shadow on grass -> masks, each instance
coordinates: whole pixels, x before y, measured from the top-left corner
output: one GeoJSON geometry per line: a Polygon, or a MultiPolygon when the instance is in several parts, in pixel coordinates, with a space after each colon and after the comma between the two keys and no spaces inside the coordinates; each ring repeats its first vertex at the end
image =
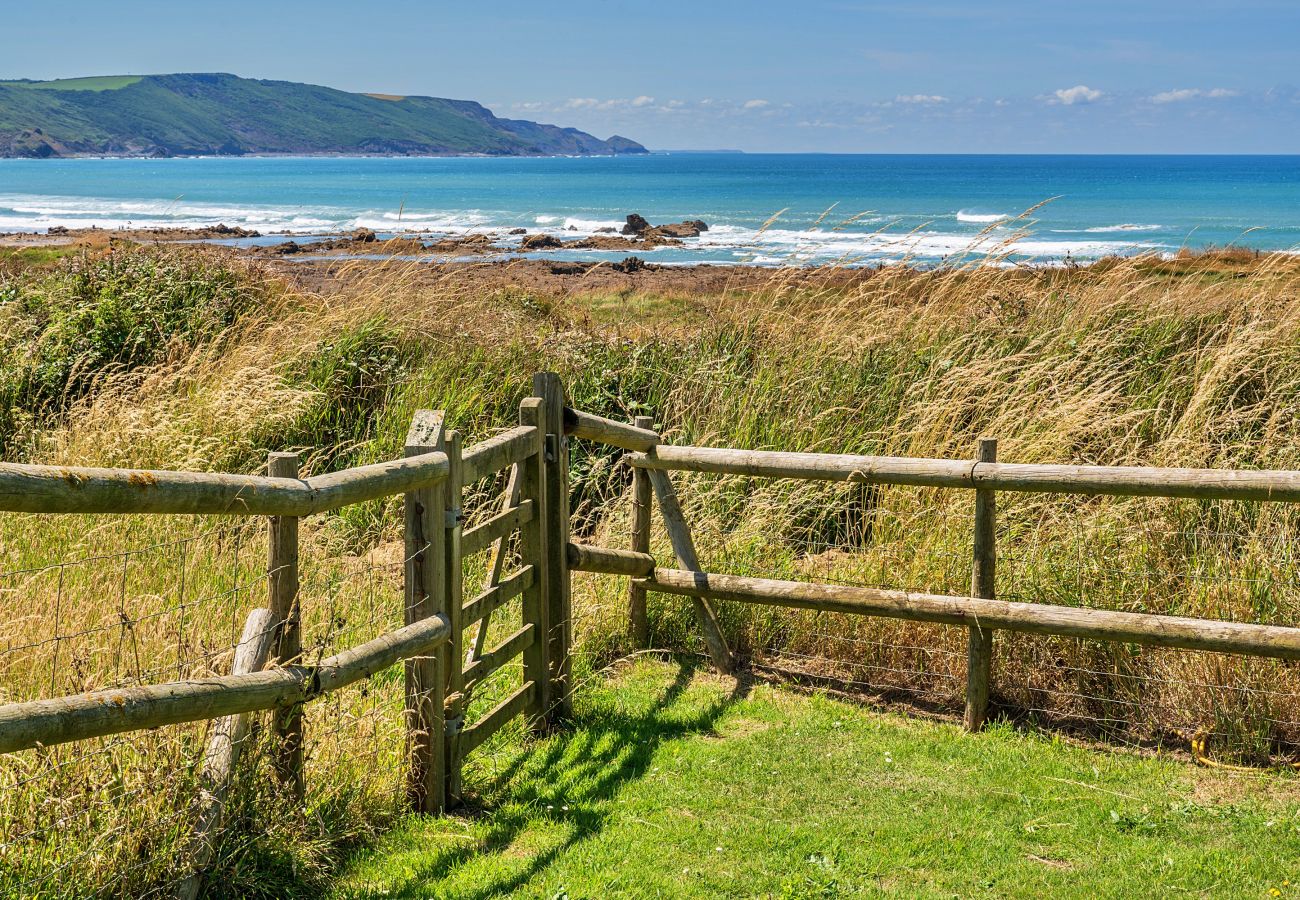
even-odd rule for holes
{"type": "Polygon", "coordinates": [[[387,879],[382,887],[355,886],[342,895],[351,898],[455,896],[474,899],[507,896],[523,886],[571,848],[600,833],[615,812],[605,807],[628,782],[644,777],[660,747],[683,738],[714,733],[717,722],[727,708],[749,695],[753,680],[742,677],[729,695],[694,706],[678,703],[702,666],[693,660],[679,660],[674,680],[654,700],[616,705],[606,700],[575,716],[571,730],[522,751],[485,786],[484,794],[501,796],[498,808],[470,808],[461,814],[486,820],[487,832],[470,843],[456,846],[433,839],[428,853],[413,868],[408,867],[400,883],[387,879]],[[464,866],[491,855],[510,857],[512,863],[485,875],[483,881],[449,890],[442,882],[464,866]],[[527,840],[529,830],[550,827],[563,833],[533,854],[516,843],[527,840]]]}

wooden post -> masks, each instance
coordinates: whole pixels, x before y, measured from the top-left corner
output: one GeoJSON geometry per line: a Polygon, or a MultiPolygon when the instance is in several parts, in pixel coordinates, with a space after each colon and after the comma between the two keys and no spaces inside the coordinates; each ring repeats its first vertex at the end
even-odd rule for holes
{"type": "Polygon", "coordinates": [[[562,381],[556,373],[543,372],[534,376],[534,395],[542,398],[545,436],[545,503],[543,507],[543,526],[546,531],[548,627],[548,652],[551,703],[547,716],[551,723],[571,716],[572,618],[571,587],[566,548],[569,542],[570,508],[568,476],[569,462],[568,441],[564,426],[565,397],[562,381]]]}
{"type": "MultiPolygon", "coordinates": [[[[444,708],[444,689],[449,655],[444,644],[430,656],[413,658],[406,663],[406,709],[410,766],[408,796],[414,810],[436,814],[444,810],[447,781],[447,768],[444,708]]],[[[405,494],[405,623],[409,625],[440,613],[448,615],[447,584],[444,575],[446,482],[405,494]]],[[[444,449],[443,413],[421,409],[415,413],[405,444],[405,456],[410,457],[444,449]]]]}
{"type": "MultiPolygon", "coordinates": [[[[632,485],[633,489],[631,531],[631,550],[640,553],[650,553],[652,489],[647,471],[638,467],[632,467],[632,485]]],[[[643,584],[634,579],[629,584],[629,636],[633,647],[639,649],[649,646],[649,634],[646,601],[647,594],[643,584]]],[[[648,430],[653,429],[653,418],[646,416],[636,416],[633,423],[635,427],[648,430]]]]}
{"type": "Polygon", "coordinates": [[[546,528],[544,511],[546,506],[544,402],[540,397],[529,397],[520,406],[520,424],[537,427],[536,438],[532,454],[518,463],[519,502],[532,500],[540,512],[520,528],[520,549],[523,562],[534,566],[534,579],[522,597],[523,623],[533,624],[539,637],[523,652],[523,681],[535,684],[530,701],[523,712],[530,728],[543,729],[551,706],[550,681],[547,656],[550,642],[543,637],[549,633],[548,625],[549,611],[548,594],[550,582],[547,576],[550,556],[547,544],[552,536],[546,528]]]}
{"type": "MultiPolygon", "coordinates": [[[[301,620],[297,594],[299,586],[298,517],[274,516],[269,519],[269,593],[268,604],[278,635],[275,659],[279,666],[297,664],[301,656],[301,620]]],[[[301,805],[305,795],[302,706],[294,705],[288,708],[275,710],[273,728],[277,738],[276,769],[282,784],[288,787],[295,801],[301,805]]],[[[274,452],[268,456],[268,474],[272,477],[296,479],[300,473],[297,453],[274,452]]]]}
{"type": "MultiPolygon", "coordinates": [[[[971,596],[984,599],[995,599],[996,523],[996,494],[994,490],[982,488],[975,491],[975,502],[971,596]]],[[[968,630],[968,669],[964,723],[967,730],[972,732],[981,729],[986,719],[993,648],[993,629],[976,625],[968,630]]],[[[976,463],[995,463],[997,458],[997,440],[992,438],[979,438],[976,463]]]]}
{"type": "Polygon", "coordinates": [[[450,808],[458,805],[461,797],[461,771],[459,749],[459,736],[463,726],[464,704],[464,662],[462,629],[463,571],[460,546],[463,516],[462,512],[463,476],[461,434],[455,430],[446,435],[445,448],[449,466],[445,489],[447,500],[444,541],[446,594],[446,607],[451,626],[451,634],[446,654],[447,660],[446,715],[445,757],[448,761],[447,770],[446,803],[450,808]]]}
{"type": "MultiPolygon", "coordinates": [[[[667,472],[653,469],[648,471],[651,483],[658,498],[662,517],[676,556],[683,569],[697,572],[701,571],[692,536],[683,514],[674,488],[667,472]]],[[[722,674],[730,674],[734,667],[734,662],[715,612],[707,598],[697,596],[693,598],[697,619],[715,666],[722,674]]]]}
{"type": "MultiPolygon", "coordinates": [[[[193,900],[198,896],[206,870],[214,854],[228,791],[245,741],[249,733],[249,713],[243,713],[223,717],[215,722],[206,749],[200,783],[201,793],[196,815],[197,819],[188,852],[190,873],[175,888],[174,896],[181,900],[193,900]]],[[[243,675],[261,671],[269,658],[275,637],[276,621],[268,608],[258,608],[249,615],[232,664],[231,675],[243,675]]]]}

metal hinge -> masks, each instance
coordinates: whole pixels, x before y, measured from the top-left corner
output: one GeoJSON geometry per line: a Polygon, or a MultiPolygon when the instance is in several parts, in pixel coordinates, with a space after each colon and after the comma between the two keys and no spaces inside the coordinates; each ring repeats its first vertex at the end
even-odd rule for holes
{"type": "Polygon", "coordinates": [[[445,720],[445,735],[448,737],[456,736],[462,732],[464,727],[464,716],[459,716],[454,718],[449,718],[445,720]]]}
{"type": "Polygon", "coordinates": [[[445,521],[444,523],[446,528],[453,528],[458,527],[464,523],[465,519],[463,512],[460,508],[450,508],[445,511],[445,521]]]}

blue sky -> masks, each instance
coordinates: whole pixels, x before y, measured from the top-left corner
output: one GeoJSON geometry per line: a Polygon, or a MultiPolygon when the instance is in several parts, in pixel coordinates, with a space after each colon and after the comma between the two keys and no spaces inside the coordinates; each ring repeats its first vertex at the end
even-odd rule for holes
{"type": "Polygon", "coordinates": [[[64,0],[56,4],[5,4],[0,77],[52,78],[91,74],[214,71],[325,84],[342,89],[469,98],[488,104],[498,114],[576,126],[605,137],[617,131],[656,148],[737,148],[753,151],[901,152],[1300,152],[1300,0],[1147,0],[931,2],[844,0],[597,0],[392,3],[223,0],[211,3],[64,0]]]}

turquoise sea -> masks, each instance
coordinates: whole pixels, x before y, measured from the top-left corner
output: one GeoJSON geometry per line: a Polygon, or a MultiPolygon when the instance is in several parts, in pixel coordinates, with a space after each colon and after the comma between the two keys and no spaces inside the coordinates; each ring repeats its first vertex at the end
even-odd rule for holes
{"type": "MultiPolygon", "coordinates": [[[[643,157],[583,158],[247,158],[0,160],[0,232],[39,231],[58,225],[101,228],[210,225],[218,222],[262,231],[319,234],[368,227],[385,234],[409,230],[431,236],[525,228],[577,240],[637,212],[656,223],[702,218],[712,227],[700,238],[641,254],[656,263],[876,263],[908,260],[928,264],[977,258],[1046,263],[1093,259],[1110,253],[1175,253],[1181,248],[1233,244],[1268,250],[1300,248],[1300,156],[972,156],[658,153],[643,157]]],[[[551,256],[584,259],[618,258],[625,254],[559,249],[551,256]]]]}

